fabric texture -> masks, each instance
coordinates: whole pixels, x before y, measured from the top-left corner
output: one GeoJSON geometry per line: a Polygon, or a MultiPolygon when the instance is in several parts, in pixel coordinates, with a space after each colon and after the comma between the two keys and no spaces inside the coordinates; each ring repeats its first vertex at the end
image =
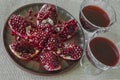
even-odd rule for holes
{"type": "MultiPolygon", "coordinates": [[[[44,76],[34,75],[30,73],[26,72],[22,70],[18,67],[16,66],[7,53],[4,47],[3,40],[3,31],[4,25],[7,19],[12,12],[18,8],[24,5],[34,3],[40,3],[44,2],[49,3],[56,4],[61,7],[67,10],[68,11],[79,21],[79,13],[80,5],[82,1],[83,0],[0,0],[0,34],[1,32],[0,41],[0,80],[120,80],[120,69],[107,71],[102,73],[102,74],[95,76],[91,75],[87,75],[83,70],[84,68],[79,65],[78,65],[69,71],[59,75],[48,76],[44,76]]],[[[120,0],[109,0],[111,4],[112,4],[116,11],[117,15],[117,21],[115,25],[113,26],[112,31],[114,28],[114,32],[118,32],[120,35],[119,31],[120,31],[120,13],[120,0]]]]}

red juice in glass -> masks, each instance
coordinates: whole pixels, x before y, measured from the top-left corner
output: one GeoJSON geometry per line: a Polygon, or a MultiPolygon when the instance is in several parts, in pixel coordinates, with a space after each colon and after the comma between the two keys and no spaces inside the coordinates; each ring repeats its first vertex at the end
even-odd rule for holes
{"type": "Polygon", "coordinates": [[[101,37],[97,37],[93,39],[92,39],[89,44],[90,49],[93,56],[99,61],[104,64],[108,66],[114,66],[118,63],[119,59],[119,52],[117,48],[113,42],[105,38],[101,37]]]}
{"type": "Polygon", "coordinates": [[[82,10],[80,14],[80,20],[81,24],[85,30],[92,32],[96,30],[98,26],[99,27],[108,27],[108,26],[110,22],[109,16],[108,15],[104,10],[99,7],[92,5],[88,5],[90,6],[85,6],[82,10]]]}

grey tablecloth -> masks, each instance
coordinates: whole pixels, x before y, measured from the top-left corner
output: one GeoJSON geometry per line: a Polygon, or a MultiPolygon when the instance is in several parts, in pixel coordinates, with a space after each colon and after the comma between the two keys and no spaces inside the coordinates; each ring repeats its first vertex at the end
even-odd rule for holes
{"type": "MultiPolygon", "coordinates": [[[[26,4],[33,3],[39,3],[44,2],[56,4],[56,0],[0,0],[0,34],[1,32],[0,39],[0,80],[120,80],[120,69],[114,70],[110,70],[102,73],[102,74],[95,76],[86,74],[83,72],[81,67],[77,66],[73,69],[65,73],[59,75],[53,76],[40,76],[31,74],[24,71],[20,69],[15,65],[14,64],[11,60],[4,48],[3,42],[2,35],[3,28],[6,21],[6,20],[11,13],[16,9],[26,4]]],[[[82,0],[58,0],[57,5],[58,5],[64,8],[68,11],[78,20],[79,20],[78,16],[79,12],[79,8],[82,0]]],[[[120,34],[119,32],[120,30],[120,0],[109,0],[111,4],[112,4],[116,11],[117,15],[117,22],[114,26],[114,31],[120,34]]]]}

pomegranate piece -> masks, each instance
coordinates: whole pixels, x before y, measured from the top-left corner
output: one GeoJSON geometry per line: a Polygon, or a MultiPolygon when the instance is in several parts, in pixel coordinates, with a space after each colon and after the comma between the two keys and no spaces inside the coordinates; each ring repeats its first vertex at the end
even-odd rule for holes
{"type": "Polygon", "coordinates": [[[52,34],[48,40],[48,42],[46,46],[46,50],[51,51],[57,51],[59,47],[60,43],[58,42],[60,42],[57,35],[53,34],[52,34]]]}
{"type": "Polygon", "coordinates": [[[44,51],[54,51],[54,55],[59,56],[59,53],[60,55],[62,48],[63,50],[64,44],[64,43],[59,40],[59,36],[55,34],[54,34],[50,35],[50,36],[48,40],[47,44],[44,49],[44,51]]]}
{"type": "Polygon", "coordinates": [[[28,60],[32,58],[38,54],[39,53],[39,49],[38,51],[37,49],[33,47],[34,46],[29,43],[25,41],[17,41],[9,45],[10,48],[14,55],[23,60],[28,60]]]}
{"type": "Polygon", "coordinates": [[[54,52],[50,51],[46,52],[42,52],[44,53],[40,54],[40,59],[42,66],[46,69],[44,70],[51,71],[56,71],[61,69],[61,66],[59,60],[58,62],[58,58],[54,55],[54,52]]]}
{"type": "Polygon", "coordinates": [[[61,50],[60,57],[61,57],[67,60],[76,60],[80,59],[81,56],[83,51],[81,47],[75,44],[71,43],[67,45],[66,46],[62,51],[61,50]]]}
{"type": "Polygon", "coordinates": [[[56,30],[54,30],[56,34],[57,33],[58,33],[60,38],[61,38],[62,41],[65,41],[69,39],[75,34],[78,29],[77,20],[76,22],[73,18],[73,20],[70,20],[65,22],[61,24],[56,25],[54,29],[56,30]]]}
{"type": "Polygon", "coordinates": [[[56,9],[57,8],[53,5],[51,4],[44,4],[38,13],[37,18],[37,25],[41,24],[42,23],[51,23],[49,24],[53,25],[57,23],[57,19],[58,15],[56,9]]]}
{"type": "Polygon", "coordinates": [[[27,33],[28,31],[29,33],[29,29],[30,31],[31,27],[33,27],[33,24],[30,22],[29,22],[22,17],[23,16],[17,15],[12,15],[9,20],[8,23],[9,26],[12,32],[13,33],[17,35],[18,36],[25,38],[25,39],[28,38],[27,33]]]}
{"type": "Polygon", "coordinates": [[[46,45],[49,37],[49,33],[47,32],[42,31],[38,30],[38,31],[33,32],[33,34],[31,34],[30,40],[29,40],[31,44],[33,44],[38,50],[42,51],[42,48],[43,50],[46,45]]]}
{"type": "Polygon", "coordinates": [[[39,24],[37,27],[38,29],[45,32],[49,32],[52,33],[53,27],[53,26],[48,23],[44,24],[39,24]]]}

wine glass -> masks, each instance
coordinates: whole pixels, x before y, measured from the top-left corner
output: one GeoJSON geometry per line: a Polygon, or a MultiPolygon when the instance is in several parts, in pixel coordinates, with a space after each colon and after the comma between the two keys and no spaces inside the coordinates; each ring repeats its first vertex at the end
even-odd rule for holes
{"type": "Polygon", "coordinates": [[[120,68],[120,34],[117,34],[117,31],[116,34],[113,30],[113,32],[108,31],[110,32],[104,33],[100,33],[96,35],[96,33],[94,33],[94,36],[89,39],[87,45],[86,52],[85,50],[86,54],[83,59],[83,61],[82,59],[83,63],[84,71],[91,74],[98,74],[104,71],[111,69],[115,69],[120,68]]]}
{"type": "Polygon", "coordinates": [[[99,32],[99,33],[108,31],[112,25],[116,22],[116,14],[114,8],[109,4],[107,0],[84,0],[80,6],[79,20],[80,20],[81,25],[87,36],[86,35],[86,40],[87,40],[91,37],[92,37],[95,32],[96,34],[96,31],[99,32]]]}

